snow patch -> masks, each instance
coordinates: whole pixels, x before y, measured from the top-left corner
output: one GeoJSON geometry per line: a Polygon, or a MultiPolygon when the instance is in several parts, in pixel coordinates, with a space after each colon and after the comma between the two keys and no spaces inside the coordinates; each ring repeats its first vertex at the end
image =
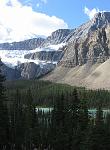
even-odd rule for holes
{"type": "MultiPolygon", "coordinates": [[[[57,62],[43,61],[37,60],[39,59],[34,60],[32,59],[28,59],[24,58],[24,55],[31,53],[36,52],[36,50],[29,50],[31,51],[25,50],[0,50],[0,58],[1,58],[3,63],[9,67],[13,68],[19,64],[22,63],[30,62],[34,62],[36,64],[40,64],[42,66],[43,65],[47,65],[45,64],[50,63],[57,64],[57,62]]],[[[41,50],[40,48],[39,50],[41,50]]]]}
{"type": "Polygon", "coordinates": [[[57,62],[46,61],[42,61],[38,60],[28,59],[24,58],[24,55],[37,52],[44,51],[48,51],[46,52],[53,51],[61,50],[59,49],[63,47],[64,45],[65,47],[65,43],[60,43],[62,44],[52,45],[47,46],[49,47],[41,48],[37,48],[34,50],[0,50],[0,56],[2,60],[3,63],[12,68],[13,68],[19,64],[19,63],[34,62],[36,64],[40,64],[42,67],[42,65],[46,65],[48,63],[52,63],[56,65],[57,65],[57,62]]]}
{"type": "Polygon", "coordinates": [[[66,43],[62,43],[60,44],[54,45],[50,45],[46,47],[42,48],[37,48],[34,50],[28,51],[31,53],[43,51],[49,52],[50,51],[54,51],[61,50],[59,49],[66,45],[66,43]]]}
{"type": "Polygon", "coordinates": [[[59,43],[61,44],[54,45],[50,45],[46,48],[57,50],[58,50],[67,44],[65,43],[59,43]]]}

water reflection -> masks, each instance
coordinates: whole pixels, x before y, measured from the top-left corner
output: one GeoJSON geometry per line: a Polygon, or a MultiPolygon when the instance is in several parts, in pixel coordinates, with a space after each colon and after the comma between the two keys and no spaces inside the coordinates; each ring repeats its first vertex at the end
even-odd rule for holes
{"type": "MultiPolygon", "coordinates": [[[[37,109],[36,107],[36,112],[41,111],[45,113],[51,112],[53,109],[52,107],[38,107],[37,109]]],[[[97,116],[96,115],[97,110],[95,109],[89,109],[88,112],[89,115],[93,117],[97,116]]],[[[103,114],[104,118],[107,114],[110,114],[110,109],[103,109],[103,114]]]]}

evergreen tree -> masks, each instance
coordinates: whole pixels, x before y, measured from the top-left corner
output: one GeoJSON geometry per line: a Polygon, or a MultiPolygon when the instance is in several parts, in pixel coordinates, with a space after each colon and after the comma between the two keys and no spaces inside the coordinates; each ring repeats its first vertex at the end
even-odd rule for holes
{"type": "Polygon", "coordinates": [[[67,144],[67,138],[68,138],[65,126],[66,125],[65,123],[66,119],[65,121],[66,117],[66,113],[65,102],[64,95],[62,92],[61,97],[59,94],[58,97],[55,103],[54,110],[52,112],[52,124],[51,128],[53,137],[52,136],[53,149],[58,150],[56,149],[65,150],[67,149],[68,142],[67,144]]]}
{"type": "Polygon", "coordinates": [[[97,111],[96,118],[96,122],[92,129],[91,130],[90,134],[88,136],[88,148],[86,149],[93,150],[100,150],[98,149],[105,150],[109,150],[110,148],[110,143],[109,145],[110,141],[110,135],[106,128],[105,127],[104,121],[103,118],[103,113],[101,107],[99,106],[97,111]]]}
{"type": "Polygon", "coordinates": [[[13,103],[11,109],[11,138],[10,136],[12,144],[13,145],[15,145],[15,149],[18,150],[20,150],[22,146],[24,143],[25,126],[24,125],[25,122],[24,121],[25,118],[23,108],[22,102],[22,98],[20,93],[18,89],[17,88],[15,95],[15,99],[14,97],[13,103]]]}
{"type": "Polygon", "coordinates": [[[36,112],[36,106],[33,106],[33,110],[32,123],[33,121],[32,130],[32,141],[34,148],[37,148],[38,150],[40,143],[40,131],[38,130],[40,130],[38,118],[38,112],[36,112]]]}
{"type": "Polygon", "coordinates": [[[1,71],[2,63],[0,59],[0,148],[1,150],[8,144],[9,140],[9,120],[8,113],[7,104],[7,100],[5,96],[5,89],[4,84],[5,78],[2,74],[1,71]]]}
{"type": "Polygon", "coordinates": [[[33,97],[30,89],[28,89],[26,94],[26,98],[25,113],[25,128],[26,126],[25,131],[25,144],[26,150],[31,150],[32,148],[33,143],[32,138],[33,129],[34,125],[34,119],[33,118],[35,114],[35,109],[33,103],[33,97]]]}
{"type": "Polygon", "coordinates": [[[75,150],[79,149],[80,145],[80,137],[79,139],[80,131],[79,123],[80,111],[80,101],[78,97],[77,91],[75,88],[74,91],[71,93],[70,98],[70,109],[69,107],[70,115],[70,124],[69,122],[70,126],[69,129],[70,145],[69,149],[73,149],[74,148],[75,150]]]}
{"type": "Polygon", "coordinates": [[[77,150],[82,149],[85,136],[85,133],[87,129],[88,125],[88,110],[86,102],[84,99],[81,102],[78,96],[78,93],[76,89],[74,89],[74,90],[69,97],[70,100],[68,117],[69,118],[68,121],[68,130],[69,144],[69,148],[67,149],[73,149],[77,150]]]}

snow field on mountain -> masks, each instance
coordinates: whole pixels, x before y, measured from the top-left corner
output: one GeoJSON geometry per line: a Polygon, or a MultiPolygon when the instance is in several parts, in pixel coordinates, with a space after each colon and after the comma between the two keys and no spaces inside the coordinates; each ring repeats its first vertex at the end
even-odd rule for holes
{"type": "MultiPolygon", "coordinates": [[[[19,63],[34,62],[36,64],[45,65],[47,63],[51,63],[50,61],[46,62],[48,61],[42,61],[35,59],[37,60],[29,59],[24,58],[24,55],[31,53],[33,53],[43,51],[55,51],[59,49],[60,48],[66,44],[62,43],[61,44],[55,45],[49,45],[48,47],[44,48],[37,48],[34,50],[0,50],[0,56],[2,60],[2,62],[8,66],[13,68],[19,64],[19,63]]],[[[57,62],[52,62],[53,64],[57,64],[57,62]]]]}

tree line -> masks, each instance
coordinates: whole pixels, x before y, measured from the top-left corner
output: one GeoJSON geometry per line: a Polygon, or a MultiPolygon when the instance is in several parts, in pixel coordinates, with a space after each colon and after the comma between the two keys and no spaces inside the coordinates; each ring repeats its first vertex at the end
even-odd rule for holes
{"type": "Polygon", "coordinates": [[[67,93],[70,94],[74,89],[75,88],[77,89],[78,96],[80,100],[86,99],[85,100],[87,101],[87,105],[89,109],[93,108],[97,108],[99,105],[100,104],[103,108],[108,109],[110,108],[110,91],[102,89],[94,90],[90,90],[83,87],[75,87],[69,85],[56,83],[53,83],[49,81],[35,80],[17,80],[13,81],[6,81],[5,83],[6,91],[6,95],[10,101],[14,100],[14,98],[16,94],[16,90],[19,89],[19,90],[22,95],[22,99],[25,102],[27,90],[30,89],[33,97],[34,102],[38,105],[43,106],[51,107],[54,105],[53,100],[57,99],[57,96],[58,94],[61,95],[63,91],[63,93],[65,97],[67,93]]]}

